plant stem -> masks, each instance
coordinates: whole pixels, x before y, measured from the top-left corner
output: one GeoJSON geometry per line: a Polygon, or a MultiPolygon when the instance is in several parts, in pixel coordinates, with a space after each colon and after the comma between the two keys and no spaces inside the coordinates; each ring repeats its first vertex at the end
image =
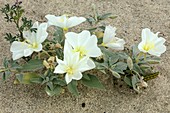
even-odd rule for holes
{"type": "Polygon", "coordinates": [[[50,57],[51,57],[47,51],[43,50],[42,50],[44,53],[50,57]]]}
{"type": "Polygon", "coordinates": [[[143,54],[143,52],[140,52],[137,57],[136,59],[136,63],[138,63],[140,58],[143,54]]]}

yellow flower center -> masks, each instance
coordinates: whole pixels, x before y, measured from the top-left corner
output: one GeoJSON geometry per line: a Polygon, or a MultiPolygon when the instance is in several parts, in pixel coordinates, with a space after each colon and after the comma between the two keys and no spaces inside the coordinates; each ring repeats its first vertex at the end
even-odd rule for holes
{"type": "Polygon", "coordinates": [[[148,51],[154,48],[154,44],[152,43],[148,43],[144,45],[143,48],[145,51],[148,51]]]}
{"type": "Polygon", "coordinates": [[[68,30],[68,28],[64,27],[63,30],[67,32],[68,30]]]}
{"type": "Polygon", "coordinates": [[[80,46],[78,47],[77,47],[72,51],[77,52],[79,52],[80,53],[80,57],[84,57],[82,56],[86,55],[87,51],[84,47],[80,46]]]}
{"type": "Polygon", "coordinates": [[[62,18],[61,17],[60,22],[64,22],[64,18],[62,18]]]}
{"type": "Polygon", "coordinates": [[[107,45],[103,42],[101,45],[105,47],[107,45]]]}
{"type": "Polygon", "coordinates": [[[66,68],[66,73],[67,71],[68,75],[73,75],[74,71],[74,68],[71,66],[70,66],[66,68]]]}
{"type": "Polygon", "coordinates": [[[35,48],[33,49],[38,48],[38,44],[37,43],[33,43],[32,46],[32,48],[35,48]]]}

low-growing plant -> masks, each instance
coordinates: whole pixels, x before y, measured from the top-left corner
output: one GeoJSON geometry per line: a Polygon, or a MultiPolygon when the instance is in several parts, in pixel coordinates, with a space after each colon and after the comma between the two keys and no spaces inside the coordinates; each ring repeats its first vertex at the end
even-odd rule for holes
{"type": "Polygon", "coordinates": [[[87,18],[74,16],[72,17],[65,15],[57,16],[48,14],[45,17],[48,21],[43,23],[36,22],[33,24],[31,20],[26,17],[23,17],[24,10],[21,5],[22,3],[17,1],[13,6],[7,4],[1,10],[4,15],[7,22],[14,23],[18,31],[16,34],[6,33],[5,39],[11,43],[10,51],[12,52],[12,59],[3,58],[3,67],[0,71],[2,80],[4,81],[11,76],[15,76],[14,84],[37,84],[44,85],[46,93],[51,96],[60,94],[67,90],[77,97],[79,94],[77,87],[80,84],[92,88],[105,89],[105,88],[100,81],[95,72],[100,71],[105,76],[109,76],[110,79],[114,78],[123,79],[128,86],[133,88],[137,92],[141,92],[139,90],[148,86],[146,82],[147,81],[157,77],[160,71],[154,71],[154,64],[160,63],[160,55],[166,51],[166,46],[164,45],[165,39],[161,37],[158,37],[159,32],[155,34],[147,28],[142,30],[142,40],[139,44],[135,44],[129,48],[124,48],[125,40],[117,37],[116,34],[116,28],[109,25],[107,26],[97,26],[97,23],[108,18],[113,19],[117,18],[110,13],[104,14],[99,14],[94,7],[94,15],[91,15],[87,18]],[[91,28],[76,33],[69,30],[71,28],[86,21],[90,23],[91,28]],[[48,37],[47,27],[54,27],[54,34],[48,37]]]}

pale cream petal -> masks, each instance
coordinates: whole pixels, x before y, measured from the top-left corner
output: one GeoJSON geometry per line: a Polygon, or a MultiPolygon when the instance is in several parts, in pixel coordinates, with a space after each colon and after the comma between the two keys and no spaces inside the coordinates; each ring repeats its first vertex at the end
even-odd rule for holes
{"type": "Polygon", "coordinates": [[[166,50],[166,46],[164,45],[161,45],[157,46],[154,48],[148,51],[149,54],[154,55],[160,57],[162,53],[163,54],[166,50]]]}
{"type": "Polygon", "coordinates": [[[48,22],[49,25],[53,25],[56,26],[57,24],[58,19],[57,18],[55,15],[51,15],[49,14],[45,16],[47,18],[48,22]]]}
{"type": "Polygon", "coordinates": [[[116,42],[106,44],[106,46],[112,49],[117,50],[124,50],[124,46],[125,42],[124,40],[116,37],[117,42],[116,40],[116,42]]]}
{"type": "Polygon", "coordinates": [[[47,23],[41,23],[37,30],[36,41],[37,43],[41,43],[44,42],[48,35],[47,30],[47,23]]]}
{"type": "Polygon", "coordinates": [[[90,58],[86,56],[87,57],[82,58],[79,63],[78,65],[79,65],[78,69],[81,73],[82,72],[93,69],[94,67],[95,69],[95,64],[94,63],[90,58]]]}
{"type": "Polygon", "coordinates": [[[138,44],[138,49],[143,52],[146,53],[147,51],[143,49],[143,48],[145,44],[145,42],[143,41],[138,44]]]}
{"type": "Polygon", "coordinates": [[[67,72],[65,70],[65,65],[61,64],[57,65],[54,71],[54,73],[62,74],[67,72]]]}
{"type": "Polygon", "coordinates": [[[66,25],[69,29],[70,28],[80,24],[85,21],[86,21],[86,18],[82,17],[78,17],[74,16],[75,17],[70,17],[67,22],[66,25]]]}
{"type": "Polygon", "coordinates": [[[28,48],[29,48],[29,45],[26,43],[22,42],[14,41],[11,46],[10,49],[11,52],[19,52],[23,51],[28,48]]]}
{"type": "Polygon", "coordinates": [[[43,47],[42,48],[42,44],[38,44],[37,47],[38,48],[34,48],[32,49],[36,52],[40,52],[41,51],[43,47]]]}
{"type": "MultiPolygon", "coordinates": [[[[98,57],[102,55],[102,53],[99,47],[95,46],[91,46],[91,49],[87,49],[88,51],[87,56],[92,57],[98,57]]],[[[89,46],[90,46],[90,45],[89,44],[89,46]]]]}
{"type": "Polygon", "coordinates": [[[27,50],[26,48],[23,52],[25,57],[26,57],[30,56],[33,52],[33,49],[29,48],[27,50]]]}
{"type": "Polygon", "coordinates": [[[72,79],[76,80],[80,80],[83,76],[81,72],[76,72],[78,73],[74,73],[72,76],[72,79]]]}
{"type": "Polygon", "coordinates": [[[72,80],[72,75],[70,75],[66,74],[65,76],[65,80],[68,85],[72,80]]]}
{"type": "Polygon", "coordinates": [[[113,41],[114,36],[115,38],[116,33],[114,32],[116,32],[116,28],[109,25],[108,27],[107,25],[104,32],[103,43],[109,43],[112,39],[113,41]]]}
{"type": "MultiPolygon", "coordinates": [[[[82,32],[78,34],[78,43],[77,41],[79,47],[80,46],[84,46],[90,41],[88,40],[94,37],[91,37],[91,35],[89,31],[85,30],[82,31],[82,32]]],[[[94,34],[94,36],[95,36],[95,35],[94,34]]],[[[96,38],[97,40],[97,37],[96,38]]]]}
{"type": "Polygon", "coordinates": [[[22,52],[13,52],[12,57],[13,60],[16,60],[23,57],[24,55],[25,54],[21,51],[22,52]]]}
{"type": "Polygon", "coordinates": [[[69,44],[74,48],[77,46],[78,46],[78,34],[73,32],[69,32],[65,34],[65,36],[69,44]]]}

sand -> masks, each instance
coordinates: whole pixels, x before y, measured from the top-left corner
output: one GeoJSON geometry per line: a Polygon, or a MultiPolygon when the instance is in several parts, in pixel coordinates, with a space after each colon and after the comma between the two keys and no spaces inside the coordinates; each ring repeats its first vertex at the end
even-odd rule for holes
{"type": "MultiPolygon", "coordinates": [[[[43,17],[47,14],[53,14],[57,15],[62,14],[70,14],[80,16],[91,14],[92,10],[92,4],[96,4],[97,9],[101,13],[105,12],[110,12],[119,17],[114,20],[109,20],[102,22],[107,25],[110,25],[117,27],[117,36],[125,39],[128,46],[134,42],[139,42],[141,34],[141,30],[147,27],[151,29],[155,32],[159,31],[166,40],[167,49],[166,53],[161,56],[162,60],[161,64],[156,67],[160,70],[160,76],[153,80],[148,82],[149,87],[139,94],[137,94],[125,85],[115,85],[111,84],[111,80],[103,80],[107,90],[103,91],[98,90],[90,89],[83,87],[79,89],[81,95],[77,98],[73,96],[69,93],[66,93],[60,96],[49,97],[45,92],[41,86],[35,85],[14,85],[12,81],[8,80],[9,81],[0,84],[0,113],[170,113],[170,66],[169,68],[170,60],[170,45],[169,47],[170,41],[169,37],[170,35],[170,0],[120,0],[54,0],[24,0],[23,5],[26,10],[25,15],[35,21],[43,21],[47,20],[43,17]]],[[[10,44],[4,40],[4,36],[6,32],[10,32],[15,33],[15,29],[13,24],[9,24],[5,22],[1,13],[0,14],[0,65],[3,58],[6,57],[10,58],[11,54],[9,51],[10,44]]],[[[0,8],[7,3],[11,3],[15,0],[0,0],[0,8]]],[[[89,24],[85,24],[80,26],[80,28],[84,28],[89,24]]]]}

